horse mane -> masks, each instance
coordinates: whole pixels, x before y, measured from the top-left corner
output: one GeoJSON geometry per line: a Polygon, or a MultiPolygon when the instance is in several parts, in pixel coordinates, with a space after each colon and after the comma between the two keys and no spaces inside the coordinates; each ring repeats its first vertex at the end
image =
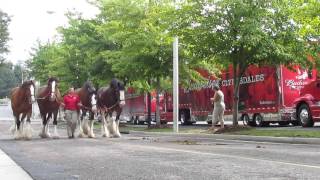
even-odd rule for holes
{"type": "Polygon", "coordinates": [[[122,82],[115,78],[113,78],[110,83],[110,88],[117,90],[124,90],[124,84],[122,82]]]}
{"type": "Polygon", "coordinates": [[[83,88],[88,90],[89,93],[93,93],[97,91],[96,90],[92,84],[91,81],[86,81],[83,86],[83,88]]]}

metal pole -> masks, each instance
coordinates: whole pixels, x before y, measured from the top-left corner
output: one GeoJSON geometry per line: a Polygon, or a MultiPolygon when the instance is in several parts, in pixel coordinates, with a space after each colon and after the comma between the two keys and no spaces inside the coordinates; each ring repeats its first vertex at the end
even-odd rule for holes
{"type": "Polygon", "coordinates": [[[178,127],[179,109],[179,78],[178,59],[178,37],[176,37],[174,38],[173,47],[173,128],[174,132],[178,133],[179,129],[178,127]]]}

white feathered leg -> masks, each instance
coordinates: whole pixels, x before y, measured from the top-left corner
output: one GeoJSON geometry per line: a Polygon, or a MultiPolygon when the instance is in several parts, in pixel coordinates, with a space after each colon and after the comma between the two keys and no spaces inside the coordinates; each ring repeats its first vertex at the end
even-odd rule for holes
{"type": "Polygon", "coordinates": [[[115,134],[114,131],[115,133],[114,129],[115,131],[114,127],[115,129],[115,123],[113,117],[109,117],[108,122],[108,130],[111,138],[113,138],[115,134]]]}
{"type": "Polygon", "coordinates": [[[114,122],[115,126],[115,133],[114,137],[118,137],[117,138],[121,137],[120,131],[119,130],[119,126],[120,120],[118,120],[114,122]]]}
{"type": "Polygon", "coordinates": [[[47,126],[43,125],[42,124],[42,129],[39,134],[40,137],[42,138],[46,138],[45,134],[45,130],[46,128],[45,127],[47,126]]]}
{"type": "Polygon", "coordinates": [[[32,132],[33,132],[31,127],[30,122],[27,121],[25,126],[23,130],[23,137],[27,140],[31,140],[32,136],[32,132]]]}
{"type": "Polygon", "coordinates": [[[90,129],[88,124],[88,120],[85,116],[83,119],[82,125],[80,126],[82,126],[82,130],[85,135],[89,135],[90,131],[90,129]]]}
{"type": "Polygon", "coordinates": [[[54,128],[53,139],[59,139],[60,137],[57,131],[57,125],[54,125],[54,128]]]}
{"type": "Polygon", "coordinates": [[[102,122],[101,131],[102,137],[107,137],[107,121],[105,117],[105,114],[104,113],[100,114],[102,115],[102,122]]]}
{"type": "Polygon", "coordinates": [[[110,132],[110,128],[112,121],[112,119],[111,121],[109,115],[107,115],[106,122],[105,130],[106,128],[105,132],[106,130],[106,137],[112,137],[112,133],[111,135],[112,132],[110,132]]]}
{"type": "Polygon", "coordinates": [[[47,138],[51,138],[51,135],[49,131],[49,122],[51,121],[48,121],[45,128],[45,137],[47,138]]]}
{"type": "Polygon", "coordinates": [[[89,138],[95,138],[95,136],[93,132],[94,126],[94,120],[90,120],[90,124],[89,135],[88,134],[89,138]]]}
{"type": "Polygon", "coordinates": [[[81,120],[79,117],[77,121],[78,121],[79,134],[78,137],[81,138],[85,137],[85,135],[83,131],[82,126],[81,120]]]}
{"type": "Polygon", "coordinates": [[[21,139],[23,135],[22,134],[21,127],[20,129],[15,131],[14,135],[14,139],[17,140],[21,139]]]}

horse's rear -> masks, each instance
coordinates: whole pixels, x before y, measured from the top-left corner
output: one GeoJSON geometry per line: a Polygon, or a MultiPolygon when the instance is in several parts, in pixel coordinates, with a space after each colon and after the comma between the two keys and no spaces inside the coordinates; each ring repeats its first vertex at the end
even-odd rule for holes
{"type": "Polygon", "coordinates": [[[32,132],[30,123],[31,123],[30,119],[32,114],[32,103],[35,101],[34,96],[34,91],[35,87],[33,81],[25,81],[20,87],[16,87],[12,89],[10,93],[11,105],[12,110],[15,121],[14,125],[11,128],[11,130],[14,134],[15,139],[27,139],[27,140],[32,138],[32,132]],[[24,120],[27,116],[27,118],[25,126],[24,125],[24,120]]]}

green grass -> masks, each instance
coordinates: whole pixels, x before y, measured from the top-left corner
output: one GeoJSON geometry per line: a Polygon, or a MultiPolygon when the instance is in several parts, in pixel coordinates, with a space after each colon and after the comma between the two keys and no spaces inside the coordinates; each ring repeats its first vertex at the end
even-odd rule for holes
{"type": "MultiPolygon", "coordinates": [[[[270,129],[270,130],[263,128],[261,129],[257,128],[253,128],[243,129],[244,128],[237,130],[233,130],[229,132],[225,132],[222,134],[231,135],[242,135],[259,136],[280,137],[295,137],[316,138],[320,138],[320,131],[314,130],[294,129],[290,130],[278,129],[270,129]]],[[[123,133],[129,133],[129,131],[133,131],[154,132],[162,132],[164,133],[169,132],[173,132],[173,129],[168,127],[160,128],[152,128],[148,129],[147,127],[135,126],[131,125],[127,126],[126,125],[124,126],[120,126],[120,132],[123,133]]],[[[180,134],[181,133],[205,134],[209,134],[211,133],[207,131],[207,128],[200,129],[190,128],[183,128],[179,129],[180,134]]],[[[95,129],[100,129],[101,127],[100,122],[99,124],[95,124],[95,129]]]]}
{"type": "Polygon", "coordinates": [[[251,129],[247,130],[244,130],[226,133],[224,134],[241,135],[262,136],[281,137],[298,137],[315,138],[320,138],[320,131],[308,130],[285,130],[281,129],[277,130],[256,129],[251,129]]]}

